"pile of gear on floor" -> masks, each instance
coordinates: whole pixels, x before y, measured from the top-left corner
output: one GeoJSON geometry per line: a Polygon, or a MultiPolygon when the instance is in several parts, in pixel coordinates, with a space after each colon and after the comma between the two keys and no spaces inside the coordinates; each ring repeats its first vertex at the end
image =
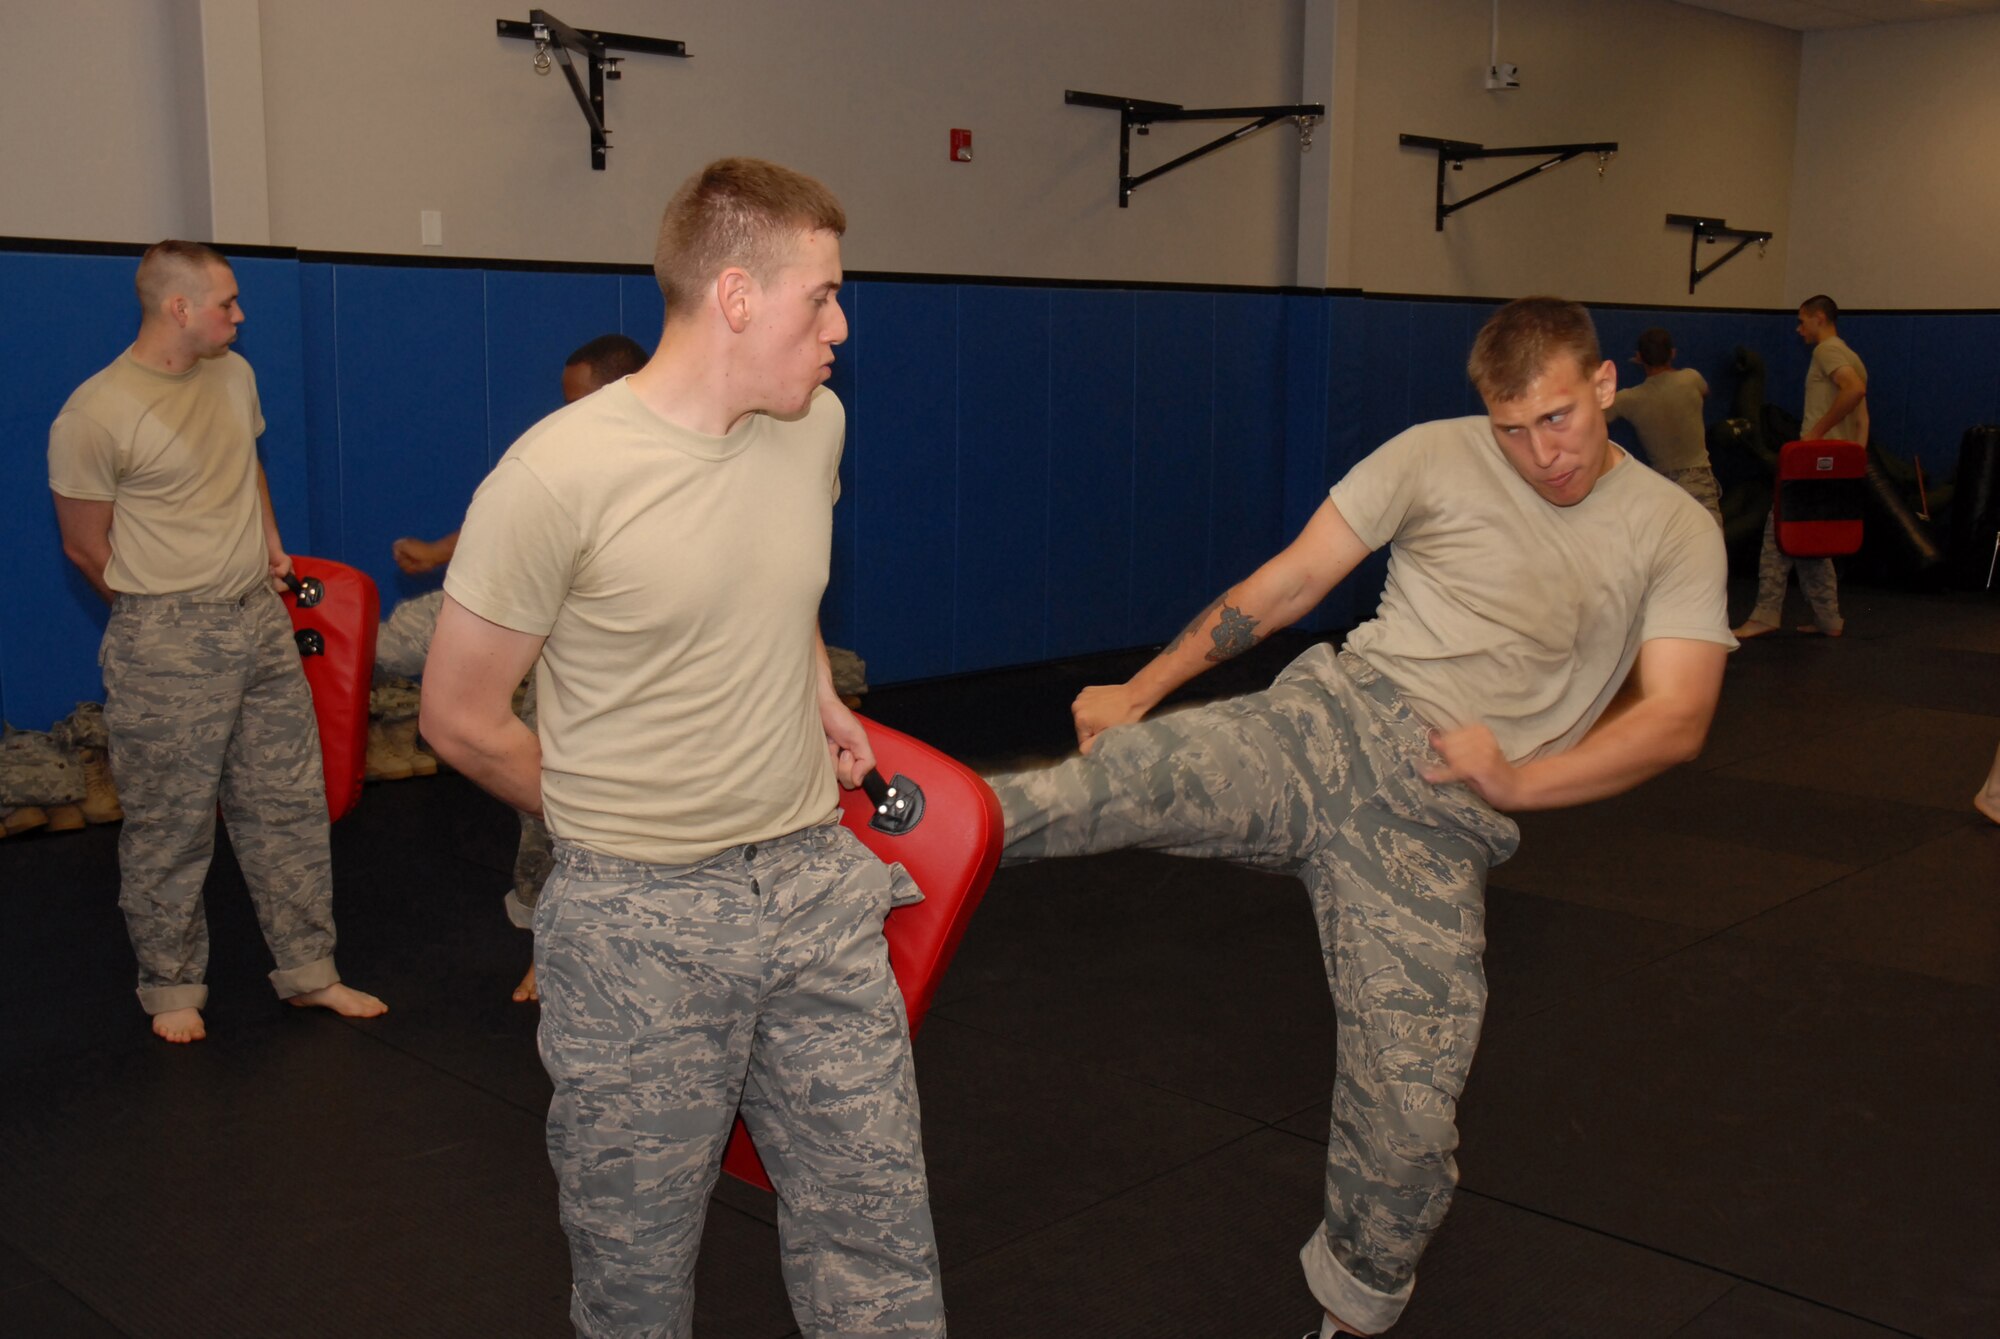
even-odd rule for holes
{"type": "Polygon", "coordinates": [[[54,832],[78,830],[89,824],[117,822],[124,817],[108,763],[108,742],[100,703],[83,703],[48,732],[21,731],[0,724],[0,836],[11,837],[38,830],[54,832]]]}

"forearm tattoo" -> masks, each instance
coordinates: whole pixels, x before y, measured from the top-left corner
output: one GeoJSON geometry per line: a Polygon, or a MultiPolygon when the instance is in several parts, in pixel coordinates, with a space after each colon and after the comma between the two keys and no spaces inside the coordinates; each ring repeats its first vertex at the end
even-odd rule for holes
{"type": "Polygon", "coordinates": [[[1207,619],[1223,602],[1227,594],[1216,598],[1201,610],[1188,625],[1169,642],[1164,649],[1164,653],[1170,653],[1178,649],[1201,628],[1207,619]]]}
{"type": "Polygon", "coordinates": [[[1213,647],[1204,658],[1211,663],[1220,663],[1239,655],[1253,647],[1260,639],[1256,631],[1258,620],[1233,607],[1224,605],[1221,610],[1221,617],[1212,634],[1213,647]]]}

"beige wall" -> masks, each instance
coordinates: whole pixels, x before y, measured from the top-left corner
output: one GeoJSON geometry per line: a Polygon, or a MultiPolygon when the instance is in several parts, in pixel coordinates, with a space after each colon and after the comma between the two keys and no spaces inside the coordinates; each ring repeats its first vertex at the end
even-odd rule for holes
{"type": "Polygon", "coordinates": [[[185,184],[206,172],[198,138],[193,163],[181,146],[189,140],[175,88],[181,64],[199,40],[186,5],[135,0],[66,0],[61,4],[8,4],[2,39],[8,53],[7,74],[0,85],[0,234],[99,241],[136,241],[206,229],[191,225],[191,205],[206,219],[206,197],[185,184]]]}
{"type": "Polygon", "coordinates": [[[1851,308],[2000,308],[2000,14],[1812,34],[1805,40],[1795,174],[1795,239],[1788,259],[1788,301],[1824,290],[1851,308]]]}
{"type": "MultiPolygon", "coordinates": [[[[664,196],[685,173],[721,152],[762,153],[822,174],[845,198],[853,223],[846,257],[852,269],[1112,280],[1360,287],[1374,291],[1493,296],[1547,288],[1602,302],[1782,307],[1819,287],[1856,306],[2000,306],[1990,220],[2000,215],[2000,16],[1801,35],[1661,0],[1502,0],[1502,57],[1523,67],[1521,90],[1485,91],[1490,0],[989,0],[985,3],[601,0],[577,15],[606,28],[687,40],[693,61],[633,55],[607,95],[616,148],[609,172],[589,170],[584,127],[559,74],[536,78],[526,45],[497,38],[491,0],[74,0],[9,7],[8,40],[20,58],[0,91],[0,234],[137,242],[177,233],[322,250],[420,253],[418,211],[442,211],[446,256],[643,262],[664,196]],[[1209,105],[1325,100],[1333,115],[1303,159],[1288,126],[1264,132],[1144,188],[1127,211],[1115,207],[1116,117],[1062,104],[1064,87],[1209,105]],[[1603,180],[1581,159],[1484,201],[1431,230],[1433,156],[1397,146],[1404,130],[1503,145],[1615,138],[1624,147],[1603,180]],[[1778,232],[1767,259],[1748,252],[1686,294],[1687,234],[1664,226],[1666,212],[1707,212],[1778,232]],[[974,130],[975,162],[947,162],[946,130],[974,130]]],[[[1164,126],[1134,144],[1138,169],[1163,161],[1224,127],[1164,126]]],[[[1453,191],[1471,191],[1527,163],[1496,159],[1454,175],[1453,191]]]]}
{"type": "MultiPolygon", "coordinates": [[[[264,1],[263,32],[273,231],[276,239],[310,249],[419,251],[418,211],[442,210],[446,254],[624,262],[647,260],[660,208],[674,184],[707,159],[733,152],[768,156],[822,176],[849,206],[848,266],[893,271],[1281,284],[1292,281],[1299,158],[1295,136],[1268,131],[1143,189],[1129,210],[1115,208],[1116,116],[1063,104],[1065,87],[1208,106],[1295,99],[1301,3],[1287,0],[1225,6],[1208,0],[1022,0],[1004,4],[942,4],[929,0],[738,0],[733,4],[595,0],[587,15],[594,27],[687,41],[693,60],[631,55],[606,97],[614,148],[607,172],[589,169],[586,129],[559,72],[535,77],[527,44],[496,38],[492,0],[264,1]],[[948,161],[948,129],[974,130],[974,162],[948,161]]],[[[1141,167],[1200,142],[1197,129],[1164,126],[1134,146],[1141,167]]]]}
{"type": "MultiPolygon", "coordinates": [[[[1483,87],[1492,15],[1490,0],[1360,0],[1352,243],[1346,284],[1378,291],[1501,297],[1546,290],[1585,300],[1671,305],[1766,306],[1783,302],[1800,34],[1659,0],[1507,0],[1501,5],[1500,58],[1521,67],[1520,89],[1493,93],[1483,87]],[[1433,231],[1436,154],[1398,146],[1404,132],[1480,143],[1494,147],[1616,140],[1621,151],[1600,180],[1593,157],[1579,158],[1471,206],[1433,231]],[[1705,213],[1778,234],[1761,263],[1753,247],[1687,293],[1688,233],[1663,224],[1669,213],[1705,213]]],[[[1498,159],[1471,163],[1447,181],[1447,200],[1470,194],[1540,160],[1498,159]]]]}

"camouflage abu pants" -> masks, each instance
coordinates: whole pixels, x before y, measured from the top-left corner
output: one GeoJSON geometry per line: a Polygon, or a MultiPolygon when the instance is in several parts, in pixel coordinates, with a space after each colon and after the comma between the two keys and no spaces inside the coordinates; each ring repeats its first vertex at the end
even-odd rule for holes
{"type": "Polygon", "coordinates": [[[278,597],[260,586],[236,602],[211,603],[174,596],[119,596],[100,649],[110,760],[126,816],[119,839],[120,899],[139,966],[138,997],[149,1014],[204,1005],[208,937],[201,892],[212,855],[218,803],[276,966],[269,978],[282,998],[336,983],[328,824],[318,729],[288,616],[278,597]]]}
{"type": "Polygon", "coordinates": [[[1391,686],[1356,656],[1320,646],[1303,653],[1267,691],[1173,713],[1101,735],[1093,752],[1046,770],[989,777],[1004,807],[1008,861],[1141,847],[1298,873],[1315,907],[1337,1027],[1337,1073],[1333,1097],[1323,1222],[1300,1254],[1309,1284],[1321,1303],[1349,1323],[1373,1333],[1392,1325],[1408,1301],[1418,1259],[1446,1211],[1457,1181],[1455,1111],[1476,1047],[1485,1003],[1483,890],[1486,871],[1515,850],[1519,830],[1464,787],[1433,788],[1417,774],[1430,758],[1426,725],[1391,686]]]}
{"type": "MultiPolygon", "coordinates": [[[[384,675],[408,679],[421,677],[445,594],[440,590],[401,601],[378,629],[376,664],[378,680],[384,675]]],[[[519,834],[511,889],[502,902],[510,921],[519,928],[530,929],[536,900],[551,870],[551,839],[544,822],[538,817],[519,813],[519,834]]],[[[516,708],[517,715],[532,729],[536,726],[534,675],[530,673],[516,708]]]]}
{"type": "Polygon", "coordinates": [[[806,1339],[944,1335],[945,1326],[904,1009],[880,929],[889,909],[920,896],[906,874],[873,858],[845,828],[831,823],[680,866],[647,865],[557,842],[554,871],[535,912],[535,962],[543,1000],[538,1045],[554,1087],[547,1134],[573,1266],[572,1319],[579,1335],[685,1338],[691,1333],[694,1267],[710,1193],[739,1106],[778,1192],[781,1264],[795,1316],[806,1339]]]}
{"type": "Polygon", "coordinates": [[[1749,620],[1775,627],[1783,625],[1783,611],[1789,575],[1796,564],[1801,588],[1807,599],[1818,627],[1828,633],[1839,633],[1845,625],[1839,610],[1836,570],[1830,558],[1792,559],[1778,548],[1775,533],[1775,516],[1775,512],[1766,519],[1760,558],[1757,601],[1749,620]]]}
{"type": "Polygon", "coordinates": [[[1720,506],[1721,496],[1720,486],[1711,466],[1704,464],[1683,469],[1662,471],[1665,477],[1680,487],[1704,507],[1719,526],[1725,525],[1720,506]]]}

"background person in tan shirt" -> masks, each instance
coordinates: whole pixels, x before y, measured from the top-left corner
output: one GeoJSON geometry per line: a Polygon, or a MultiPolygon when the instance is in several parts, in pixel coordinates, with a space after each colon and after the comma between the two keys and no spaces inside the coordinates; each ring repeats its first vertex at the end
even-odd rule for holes
{"type": "Polygon", "coordinates": [[[328,822],[316,719],[287,614],[273,587],[290,570],[254,445],[264,426],[250,365],[229,349],[244,316],[233,271],[221,255],[201,244],[167,241],[148,249],[137,270],[141,328],[132,347],[75,391],[50,430],[49,477],[65,552],[113,608],[101,650],[110,759],[126,815],[119,842],[120,902],[139,964],[139,997],[157,1035],[177,1043],[202,1039],[208,938],[201,893],[211,856],[218,803],[276,963],[270,978],[282,999],[360,1018],[385,1013],[382,1001],[341,984],[334,966],[328,822]]]}
{"type": "Polygon", "coordinates": [[[1645,373],[1641,384],[1618,391],[1606,416],[1610,421],[1623,417],[1633,424],[1652,467],[1689,493],[1721,527],[1720,489],[1707,452],[1702,409],[1709,387],[1697,371],[1673,367],[1676,351],[1669,331],[1653,326],[1640,334],[1633,359],[1645,373]]]}
{"type": "MultiPolygon", "coordinates": [[[[1843,440],[1868,445],[1870,422],[1866,399],[1868,379],[1863,361],[1837,335],[1838,308],[1834,300],[1823,294],[1808,299],[1799,309],[1797,333],[1813,350],[1806,378],[1800,440],[1843,440]]],[[[1757,602],[1748,619],[1733,630],[1739,641],[1765,635],[1782,626],[1785,595],[1791,571],[1797,567],[1801,588],[1813,612],[1814,623],[1800,626],[1797,631],[1834,637],[1844,636],[1844,619],[1839,611],[1836,568],[1831,558],[1793,559],[1777,547],[1774,512],[1766,521],[1760,557],[1757,602]]]]}

